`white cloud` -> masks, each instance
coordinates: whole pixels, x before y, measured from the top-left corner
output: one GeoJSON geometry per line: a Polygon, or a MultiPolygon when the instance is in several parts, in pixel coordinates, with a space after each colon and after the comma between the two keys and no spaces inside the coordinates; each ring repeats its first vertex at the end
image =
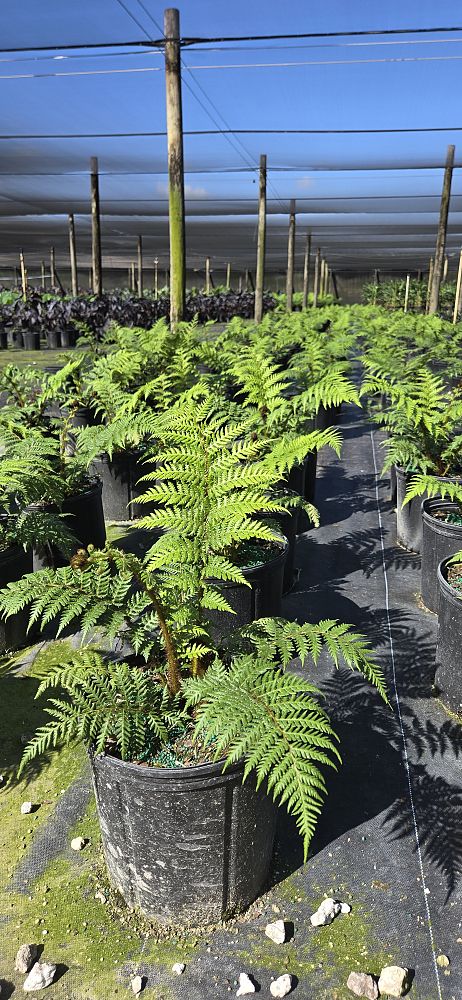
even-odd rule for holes
{"type": "MultiPolygon", "coordinates": [[[[208,198],[208,193],[205,188],[189,184],[185,184],[185,196],[204,199],[208,198]]],[[[156,190],[158,194],[168,196],[168,184],[165,182],[158,182],[156,185],[156,190]]]]}
{"type": "Polygon", "coordinates": [[[304,190],[311,188],[315,183],[313,178],[307,177],[302,177],[297,180],[297,186],[299,189],[304,190]]]}

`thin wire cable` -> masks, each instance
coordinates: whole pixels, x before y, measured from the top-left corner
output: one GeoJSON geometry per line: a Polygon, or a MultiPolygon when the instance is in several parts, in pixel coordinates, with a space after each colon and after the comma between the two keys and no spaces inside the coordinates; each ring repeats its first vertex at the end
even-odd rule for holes
{"type": "MultiPolygon", "coordinates": [[[[182,45],[186,45],[233,42],[301,39],[306,38],[337,38],[387,36],[409,34],[414,34],[418,35],[436,33],[447,34],[462,31],[462,25],[456,26],[444,26],[424,28],[409,28],[324,32],[286,33],[242,36],[200,37],[184,37],[180,39],[182,45]]],[[[166,40],[164,35],[161,39],[145,41],[139,39],[114,42],[68,43],[58,45],[54,44],[35,46],[13,46],[0,48],[5,53],[65,51],[105,48],[118,48],[130,46],[148,46],[162,47],[166,40]]],[[[137,23],[136,18],[132,17],[133,22],[137,23]]]]}
{"type": "MultiPolygon", "coordinates": [[[[208,129],[184,130],[183,135],[192,137],[197,136],[230,135],[344,135],[399,134],[457,132],[462,131],[462,126],[432,126],[430,127],[412,127],[356,129],[230,129],[220,129],[212,130],[208,129]]],[[[0,134],[0,140],[41,139],[47,139],[114,138],[164,137],[168,134],[165,130],[156,131],[73,133],[22,133],[0,134]]],[[[250,169],[255,170],[254,166],[250,164],[250,169]]]]}
{"type": "Polygon", "coordinates": [[[371,429],[370,433],[375,481],[375,492],[380,541],[385,592],[385,605],[392,672],[393,686],[401,735],[403,764],[406,775],[414,832],[421,881],[434,969],[439,1000],[442,1000],[442,994],[428,897],[430,891],[427,887],[424,869],[420,837],[416,812],[410,767],[410,760],[403,719],[400,697],[398,688],[393,636],[390,613],[388,576],[385,555],[384,533],[378,485],[378,471],[374,435],[371,429]]]}

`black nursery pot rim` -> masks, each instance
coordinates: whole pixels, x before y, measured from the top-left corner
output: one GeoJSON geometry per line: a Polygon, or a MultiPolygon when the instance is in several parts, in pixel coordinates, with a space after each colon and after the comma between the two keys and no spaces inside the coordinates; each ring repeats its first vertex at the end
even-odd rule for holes
{"type": "Polygon", "coordinates": [[[194,778],[230,777],[243,771],[246,763],[242,758],[238,761],[231,764],[225,770],[226,758],[221,758],[217,761],[204,764],[193,764],[186,767],[170,768],[163,767],[143,766],[130,761],[124,761],[110,754],[104,753],[95,754],[93,748],[89,747],[87,752],[91,762],[106,760],[112,765],[119,767],[127,773],[134,773],[143,780],[151,782],[174,780],[189,780],[194,774],[194,778]]]}
{"type": "MultiPolygon", "coordinates": [[[[284,561],[289,547],[288,539],[282,534],[271,543],[280,548],[280,552],[271,556],[271,558],[249,566],[238,566],[242,573],[252,574],[252,572],[260,573],[262,568],[279,566],[282,561],[284,561]]],[[[235,586],[234,581],[220,581],[220,587],[235,586]]]]}
{"type": "Polygon", "coordinates": [[[438,525],[439,530],[439,534],[445,534],[462,538],[462,524],[453,524],[435,516],[433,512],[442,511],[446,513],[454,513],[460,510],[459,506],[453,501],[447,501],[440,498],[427,498],[422,501],[421,508],[422,518],[427,524],[438,525]]]}
{"type": "MultiPolygon", "coordinates": [[[[91,494],[96,490],[102,491],[102,481],[99,476],[94,476],[88,479],[87,484],[83,489],[64,498],[63,505],[74,501],[91,494]]],[[[59,506],[51,501],[28,503],[24,509],[28,510],[39,509],[43,510],[46,509],[55,508],[59,506]]]]}
{"type": "Polygon", "coordinates": [[[448,566],[453,557],[454,556],[449,556],[440,562],[437,569],[437,574],[438,584],[443,593],[445,593],[450,599],[455,600],[460,604],[462,601],[462,591],[459,591],[450,584],[447,579],[447,574],[448,566]]]}

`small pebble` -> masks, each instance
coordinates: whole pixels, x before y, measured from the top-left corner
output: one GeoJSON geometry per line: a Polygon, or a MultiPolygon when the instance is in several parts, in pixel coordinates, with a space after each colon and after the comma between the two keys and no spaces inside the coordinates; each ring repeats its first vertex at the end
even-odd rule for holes
{"type": "Polygon", "coordinates": [[[75,851],[81,851],[86,845],[87,841],[82,837],[75,837],[71,842],[70,847],[75,851]]]}
{"type": "Polygon", "coordinates": [[[450,964],[450,960],[448,956],[444,954],[440,954],[437,958],[437,964],[442,968],[447,968],[450,964]]]}
{"type": "Polygon", "coordinates": [[[104,893],[100,890],[95,894],[95,899],[99,901],[104,904],[108,903],[107,902],[107,898],[104,893]]]}
{"type": "Polygon", "coordinates": [[[265,931],[265,935],[276,944],[281,944],[285,942],[287,937],[286,932],[286,926],[283,920],[277,920],[277,921],[267,924],[265,931]]]}
{"type": "Polygon", "coordinates": [[[15,960],[15,970],[20,973],[25,974],[29,972],[36,960],[38,950],[36,944],[26,944],[21,945],[17,952],[15,960]]]}
{"type": "Polygon", "coordinates": [[[33,808],[33,803],[29,801],[26,801],[22,803],[20,808],[21,814],[25,815],[31,813],[33,808]]]}
{"type": "Polygon", "coordinates": [[[173,973],[179,976],[183,974],[185,970],[186,966],[185,963],[175,963],[172,967],[172,973],[173,973]]]}
{"type": "Polygon", "coordinates": [[[284,974],[270,984],[270,992],[273,997],[282,998],[291,992],[292,986],[292,976],[289,974],[284,974]]]}
{"type": "Polygon", "coordinates": [[[256,989],[255,985],[250,978],[246,973],[239,973],[239,987],[236,993],[236,997],[248,995],[255,993],[256,989]]]}
{"type": "Polygon", "coordinates": [[[137,974],[131,981],[131,988],[134,994],[138,995],[142,992],[143,988],[143,978],[137,974]]]}

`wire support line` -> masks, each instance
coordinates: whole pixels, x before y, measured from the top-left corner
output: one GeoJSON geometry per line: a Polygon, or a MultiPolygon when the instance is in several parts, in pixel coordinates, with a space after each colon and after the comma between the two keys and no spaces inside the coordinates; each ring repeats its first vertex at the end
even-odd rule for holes
{"type": "MultiPolygon", "coordinates": [[[[462,25],[455,26],[442,26],[423,28],[373,29],[350,31],[282,33],[240,36],[190,37],[181,37],[180,42],[182,46],[217,43],[300,39],[366,37],[387,36],[410,34],[422,35],[427,34],[448,34],[462,31],[462,25]]],[[[166,41],[172,41],[164,37],[157,39],[142,39],[108,42],[91,42],[56,44],[33,46],[9,46],[1,47],[0,51],[4,53],[68,51],[131,47],[163,47],[166,41]]],[[[133,21],[138,22],[134,16],[133,21]]]]}
{"type": "Polygon", "coordinates": [[[422,852],[422,841],[419,831],[410,764],[409,750],[405,732],[400,695],[398,686],[393,634],[390,612],[389,587],[385,553],[385,543],[379,491],[378,487],[379,473],[377,463],[374,435],[371,429],[370,435],[375,481],[375,494],[385,593],[385,607],[387,622],[387,628],[391,662],[393,690],[396,704],[402,744],[402,757],[406,778],[413,825],[415,842],[429,938],[432,955],[432,962],[435,975],[438,998],[442,1000],[442,992],[428,897],[430,892],[426,884],[422,852]]]}
{"type": "MultiPolygon", "coordinates": [[[[189,72],[209,70],[213,71],[287,68],[300,68],[314,66],[327,66],[387,64],[409,64],[429,62],[453,62],[462,60],[462,55],[439,55],[435,56],[403,56],[363,59],[315,60],[305,60],[278,62],[215,64],[205,64],[189,65],[183,62],[183,68],[189,72]]],[[[161,72],[163,67],[147,67],[114,68],[103,70],[87,70],[51,71],[35,73],[1,74],[0,80],[40,79],[67,77],[114,75],[127,74],[141,74],[161,72]]],[[[183,77],[183,83],[188,86],[187,82],[183,77]]],[[[196,79],[196,84],[203,90],[196,79]]]]}
{"type": "MultiPolygon", "coordinates": [[[[354,129],[274,129],[270,128],[234,129],[206,129],[184,130],[183,136],[244,135],[358,135],[381,134],[404,134],[427,133],[456,132],[462,131],[462,126],[452,126],[443,126],[354,129]]],[[[60,139],[101,138],[110,138],[165,137],[168,133],[164,130],[157,131],[109,132],[77,133],[20,133],[0,134],[0,140],[60,139]]],[[[256,166],[250,165],[251,170],[256,170],[256,166]]],[[[307,169],[314,169],[310,165],[307,169]]]]}

